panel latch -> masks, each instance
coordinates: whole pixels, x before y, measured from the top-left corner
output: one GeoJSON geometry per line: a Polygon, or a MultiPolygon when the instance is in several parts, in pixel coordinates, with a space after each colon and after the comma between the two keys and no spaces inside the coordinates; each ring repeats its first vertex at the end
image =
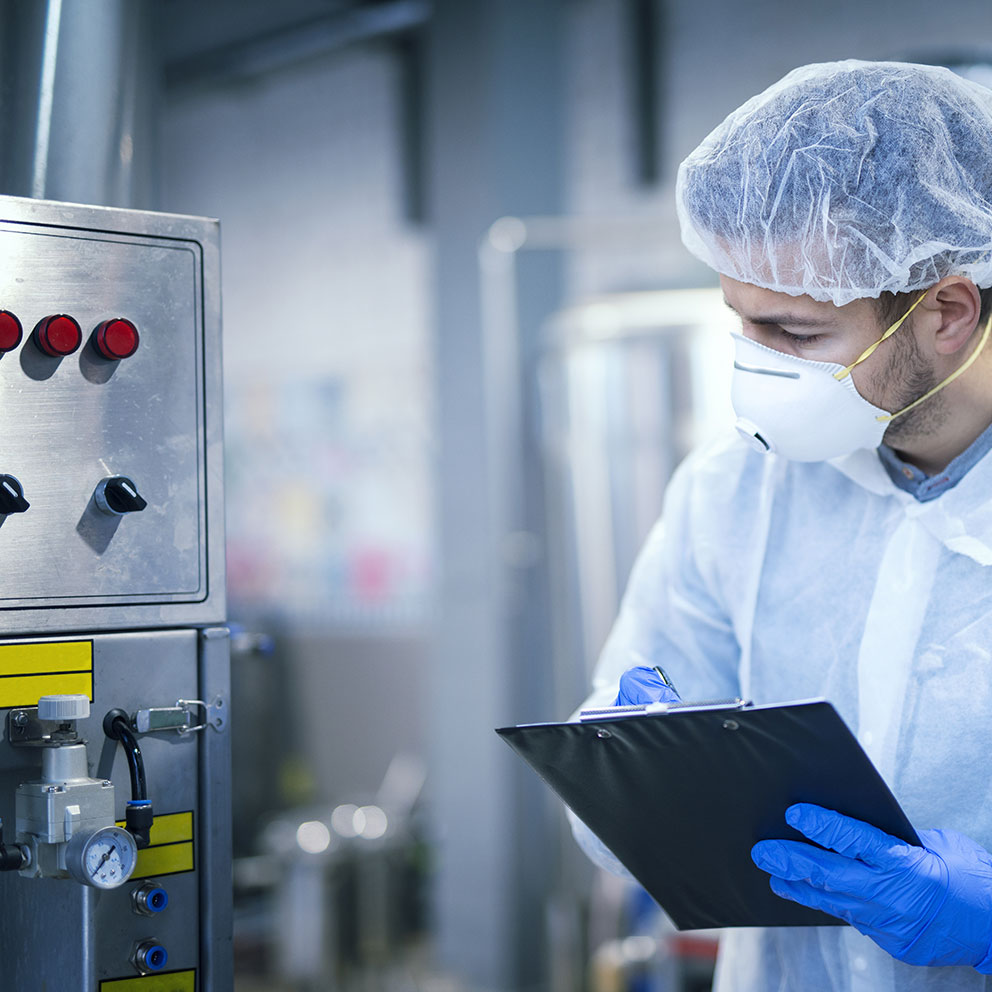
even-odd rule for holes
{"type": "Polygon", "coordinates": [[[226,725],[225,703],[222,697],[217,696],[209,703],[199,700],[178,699],[174,706],[138,709],[130,720],[135,731],[142,734],[173,731],[183,735],[199,732],[210,726],[219,731],[226,725]]]}

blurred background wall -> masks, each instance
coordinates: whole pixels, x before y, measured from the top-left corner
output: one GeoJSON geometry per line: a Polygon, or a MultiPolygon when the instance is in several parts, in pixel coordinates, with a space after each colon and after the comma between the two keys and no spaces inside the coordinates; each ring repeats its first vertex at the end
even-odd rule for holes
{"type": "Polygon", "coordinates": [[[658,510],[666,476],[690,444],[722,419],[720,342],[703,334],[722,325],[712,297],[676,293],[715,286],[714,278],[680,248],[672,191],[677,163],[733,108],[798,64],[846,57],[940,62],[987,79],[992,56],[992,9],[986,0],[843,0],[829,5],[780,0],[94,0],[0,0],[0,193],[218,216],[222,221],[230,604],[242,648],[235,662],[235,804],[241,988],[580,989],[598,981],[590,964],[600,940],[632,932],[620,909],[605,924],[603,908],[627,901],[582,863],[563,834],[561,812],[491,732],[503,724],[565,716],[580,700],[637,546],[658,510]]]}

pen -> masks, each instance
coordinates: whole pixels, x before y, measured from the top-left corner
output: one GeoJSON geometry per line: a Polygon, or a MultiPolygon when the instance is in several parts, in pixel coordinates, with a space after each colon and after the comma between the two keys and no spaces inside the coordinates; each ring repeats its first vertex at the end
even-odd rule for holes
{"type": "Polygon", "coordinates": [[[663,684],[665,685],[678,695],[678,691],[670,678],[664,670],[658,664],[651,667],[659,676],[663,684]]]}

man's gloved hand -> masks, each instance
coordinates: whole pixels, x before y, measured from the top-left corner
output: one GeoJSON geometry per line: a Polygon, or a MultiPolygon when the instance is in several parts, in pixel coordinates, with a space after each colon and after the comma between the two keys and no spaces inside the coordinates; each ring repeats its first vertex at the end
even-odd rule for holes
{"type": "Polygon", "coordinates": [[[912,846],[868,824],[811,804],[795,804],[786,811],[786,822],[829,851],[799,841],[763,840],[751,849],[756,866],[771,874],[771,888],[778,895],[841,918],[866,935],[895,958],[914,965],[967,965],[992,975],[992,855],[970,839],[954,831],[931,830],[918,832],[924,848],[912,846]]]}
{"type": "Polygon", "coordinates": [[[665,681],[656,669],[648,666],[639,666],[626,670],[620,679],[618,696],[612,705],[616,706],[644,704],[655,702],[681,702],[680,697],[671,685],[665,681]]]}

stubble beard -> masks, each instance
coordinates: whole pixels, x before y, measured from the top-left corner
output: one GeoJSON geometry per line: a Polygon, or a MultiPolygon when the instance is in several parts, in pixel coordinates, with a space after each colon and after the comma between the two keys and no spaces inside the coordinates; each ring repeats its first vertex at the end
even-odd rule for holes
{"type": "MultiPolygon", "coordinates": [[[[899,411],[910,405],[937,385],[937,377],[920,352],[911,329],[907,327],[902,334],[893,336],[894,347],[891,359],[885,371],[879,374],[877,386],[892,391],[892,411],[899,411]]],[[[945,422],[947,415],[945,397],[940,391],[934,396],[890,422],[882,439],[889,447],[898,448],[910,440],[933,436],[945,422]]]]}

